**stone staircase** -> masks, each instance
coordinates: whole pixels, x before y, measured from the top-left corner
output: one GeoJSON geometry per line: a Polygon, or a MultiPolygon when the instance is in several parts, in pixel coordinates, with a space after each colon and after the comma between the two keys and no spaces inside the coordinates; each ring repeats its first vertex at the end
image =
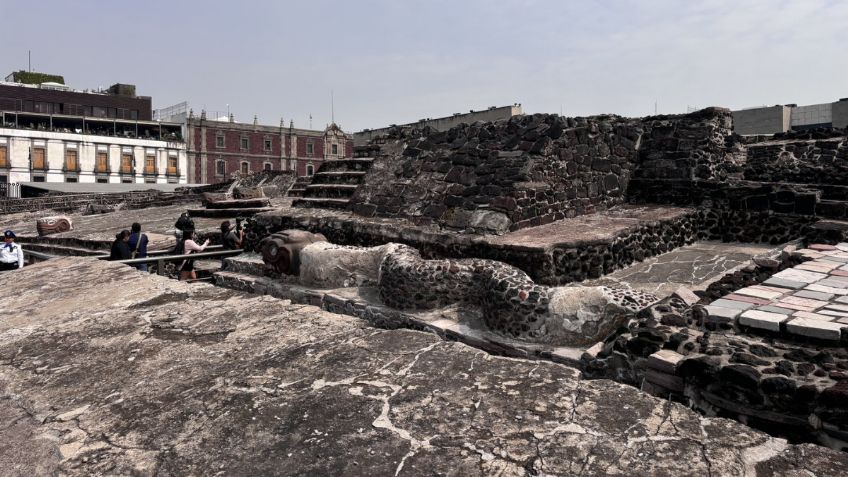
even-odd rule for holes
{"type": "Polygon", "coordinates": [[[303,197],[307,187],[312,181],[312,176],[302,176],[297,178],[290,188],[287,193],[287,197],[303,197]]]}
{"type": "Polygon", "coordinates": [[[293,206],[333,208],[345,208],[356,191],[363,182],[365,176],[373,163],[373,157],[357,157],[354,158],[324,162],[312,178],[311,183],[306,186],[302,197],[293,201],[293,206]]]}

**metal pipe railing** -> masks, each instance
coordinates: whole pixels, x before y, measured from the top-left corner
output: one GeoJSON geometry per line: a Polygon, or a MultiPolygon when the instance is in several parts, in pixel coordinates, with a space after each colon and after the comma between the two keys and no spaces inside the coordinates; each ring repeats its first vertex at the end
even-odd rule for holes
{"type": "Polygon", "coordinates": [[[47,260],[57,258],[56,256],[43,253],[25,249],[23,249],[24,256],[27,257],[34,258],[40,260],[47,260]]]}
{"type": "MultiPolygon", "coordinates": [[[[148,257],[168,254],[175,251],[172,249],[168,249],[164,250],[160,250],[148,251],[147,254],[148,257]]],[[[222,245],[210,245],[206,247],[205,251],[218,251],[225,250],[222,245]]],[[[107,260],[110,256],[110,254],[93,255],[92,257],[103,260],[107,260]]]]}
{"type": "Polygon", "coordinates": [[[242,250],[220,250],[222,251],[203,252],[181,255],[157,256],[123,260],[117,260],[113,262],[129,265],[137,265],[155,263],[157,264],[157,274],[162,275],[164,271],[164,266],[166,262],[170,262],[181,261],[191,259],[191,260],[207,258],[222,258],[239,255],[244,251],[242,250]]]}

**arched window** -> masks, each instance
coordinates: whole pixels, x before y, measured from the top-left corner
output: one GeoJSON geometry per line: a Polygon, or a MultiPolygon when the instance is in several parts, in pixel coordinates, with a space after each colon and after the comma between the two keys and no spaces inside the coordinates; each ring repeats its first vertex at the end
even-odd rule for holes
{"type": "Polygon", "coordinates": [[[269,171],[273,170],[273,166],[272,163],[267,162],[265,163],[264,164],[264,170],[269,171]]]}
{"type": "Polygon", "coordinates": [[[216,160],[216,175],[222,176],[226,174],[226,162],[222,160],[218,160],[217,162],[216,160]]]}
{"type": "Polygon", "coordinates": [[[241,165],[241,173],[244,174],[248,174],[250,170],[249,163],[247,162],[242,162],[241,165]]]}
{"type": "Polygon", "coordinates": [[[314,174],[314,167],[312,164],[308,164],[306,167],[306,175],[309,176],[313,176],[314,174]]]}

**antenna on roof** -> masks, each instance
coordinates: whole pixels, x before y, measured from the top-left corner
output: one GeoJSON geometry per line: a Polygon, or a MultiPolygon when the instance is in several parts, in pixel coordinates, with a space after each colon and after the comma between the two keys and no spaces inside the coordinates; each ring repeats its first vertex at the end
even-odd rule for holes
{"type": "Polygon", "coordinates": [[[334,117],[334,93],[332,89],[331,91],[331,123],[335,124],[334,117]]]}
{"type": "Polygon", "coordinates": [[[28,71],[31,72],[32,72],[31,61],[31,50],[28,50],[28,71]]]}

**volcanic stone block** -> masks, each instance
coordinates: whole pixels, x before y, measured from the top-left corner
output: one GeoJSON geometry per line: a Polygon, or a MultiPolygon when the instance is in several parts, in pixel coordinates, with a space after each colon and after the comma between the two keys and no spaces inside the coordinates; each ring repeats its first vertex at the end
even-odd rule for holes
{"type": "Polygon", "coordinates": [[[655,369],[663,373],[675,375],[676,368],[682,358],[683,360],[683,355],[680,354],[671,350],[661,350],[649,356],[647,362],[648,367],[655,369]]]}
{"type": "Polygon", "coordinates": [[[773,276],[762,283],[766,285],[790,289],[800,289],[805,287],[808,283],[798,281],[781,279],[773,276]]]}
{"type": "Polygon", "coordinates": [[[655,369],[648,369],[645,374],[645,380],[651,383],[653,383],[675,392],[683,392],[684,388],[684,378],[661,372],[655,369]]]}
{"type": "Polygon", "coordinates": [[[847,325],[806,318],[795,318],[786,324],[787,329],[790,333],[820,339],[838,341],[841,337],[841,329],[847,326],[847,325]]]}
{"type": "Polygon", "coordinates": [[[709,306],[717,307],[733,309],[742,311],[747,310],[754,307],[754,304],[751,303],[732,300],[723,299],[719,299],[712,302],[709,306]]]}
{"type": "Polygon", "coordinates": [[[754,328],[777,332],[780,332],[780,324],[788,319],[787,315],[758,310],[747,310],[740,315],[738,322],[740,325],[747,326],[754,328]]]}

